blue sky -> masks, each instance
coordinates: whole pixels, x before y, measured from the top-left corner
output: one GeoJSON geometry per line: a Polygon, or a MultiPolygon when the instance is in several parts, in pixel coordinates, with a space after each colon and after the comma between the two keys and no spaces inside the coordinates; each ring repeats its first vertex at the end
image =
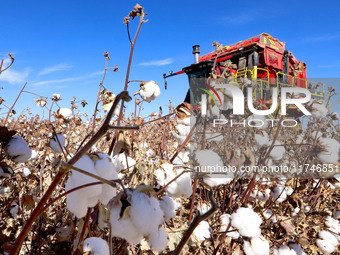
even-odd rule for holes
{"type": "MultiPolygon", "coordinates": [[[[163,74],[170,70],[177,71],[193,63],[192,45],[201,44],[201,53],[207,53],[213,50],[212,41],[218,41],[224,45],[231,44],[265,32],[286,43],[286,48],[293,52],[297,59],[306,62],[308,77],[339,77],[340,63],[340,22],[338,18],[340,7],[339,1],[287,1],[283,2],[267,1],[243,1],[239,3],[235,1],[216,2],[200,1],[151,1],[137,1],[146,9],[148,22],[143,24],[135,49],[130,77],[131,80],[153,80],[160,84],[162,95],[150,104],[145,103],[144,116],[163,107],[163,113],[167,113],[169,99],[176,105],[183,101],[188,87],[187,77],[183,75],[168,79],[168,90],[164,90],[163,74]]],[[[26,90],[49,97],[54,93],[60,93],[63,99],[59,106],[69,107],[73,96],[80,100],[84,99],[89,103],[85,109],[89,114],[93,112],[98,86],[101,80],[105,62],[103,55],[104,50],[108,51],[111,57],[110,66],[118,65],[119,71],[115,73],[109,70],[104,85],[116,94],[123,90],[130,47],[126,31],[126,26],[122,21],[136,3],[132,1],[73,1],[57,0],[32,1],[2,0],[0,14],[2,22],[0,37],[0,58],[6,58],[6,53],[11,52],[16,59],[11,69],[0,76],[0,96],[6,100],[5,104],[10,106],[23,85],[27,80],[26,90]]],[[[34,105],[34,96],[25,93],[20,99],[15,109],[19,114],[27,105],[36,113],[42,114],[42,109],[34,105]]],[[[129,89],[131,95],[139,89],[138,83],[133,83],[129,89]]],[[[134,20],[131,25],[133,35],[138,21],[134,20]]]]}

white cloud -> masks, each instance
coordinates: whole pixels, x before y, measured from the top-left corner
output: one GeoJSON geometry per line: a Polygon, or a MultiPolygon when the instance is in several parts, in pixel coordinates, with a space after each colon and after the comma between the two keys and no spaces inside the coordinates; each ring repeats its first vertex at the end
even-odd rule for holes
{"type": "MultiPolygon", "coordinates": [[[[29,69],[25,69],[24,71],[14,71],[12,66],[10,68],[6,70],[0,74],[0,81],[9,82],[7,83],[13,84],[23,82],[25,81],[29,74],[29,69]]],[[[9,64],[12,61],[8,58],[6,59],[4,59],[3,66],[3,68],[6,68],[9,64]]]]}
{"type": "Polygon", "coordinates": [[[103,74],[103,71],[97,71],[99,72],[94,72],[87,75],[75,77],[66,78],[62,79],[48,80],[36,82],[34,82],[30,85],[36,87],[50,84],[54,84],[70,82],[82,80],[91,78],[92,77],[102,74],[103,74]]]}
{"type": "Polygon", "coordinates": [[[46,68],[39,72],[38,75],[39,76],[46,74],[52,73],[58,71],[62,71],[67,70],[73,67],[72,65],[64,64],[63,63],[50,67],[46,68]]]}
{"type": "Polygon", "coordinates": [[[173,63],[173,60],[171,58],[167,58],[167,59],[152,61],[146,62],[142,62],[137,65],[146,66],[162,66],[167,65],[173,63]]]}

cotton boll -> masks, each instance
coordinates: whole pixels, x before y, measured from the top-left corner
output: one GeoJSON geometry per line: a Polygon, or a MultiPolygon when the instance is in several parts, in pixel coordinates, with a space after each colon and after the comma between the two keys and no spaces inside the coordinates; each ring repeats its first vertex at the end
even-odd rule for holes
{"type": "Polygon", "coordinates": [[[175,128],[178,134],[180,134],[182,136],[188,136],[188,135],[190,132],[190,126],[182,125],[183,124],[179,124],[175,126],[175,128]]]}
{"type": "Polygon", "coordinates": [[[332,244],[325,240],[317,239],[316,242],[317,246],[324,252],[328,254],[330,254],[334,252],[335,248],[332,244]]]}
{"type": "Polygon", "coordinates": [[[268,134],[264,131],[260,132],[262,133],[256,134],[255,135],[255,141],[257,146],[260,147],[261,147],[268,144],[269,143],[269,139],[268,134]]]}
{"type": "Polygon", "coordinates": [[[156,171],[156,175],[157,183],[162,186],[166,186],[167,185],[166,189],[165,189],[169,196],[174,197],[179,197],[182,195],[186,197],[189,197],[192,193],[192,182],[191,178],[190,173],[181,173],[185,170],[181,169],[174,169],[172,164],[166,163],[165,163],[161,165],[161,169],[157,169],[156,171]],[[167,184],[175,178],[181,174],[179,177],[168,185],[167,184]]]}
{"type": "MultiPolygon", "coordinates": [[[[94,163],[88,155],[83,155],[74,165],[74,166],[92,174],[98,175],[97,171],[96,171],[94,163]]],[[[89,176],[76,171],[72,170],[72,174],[70,178],[72,178],[75,185],[79,186],[94,182],[97,182],[97,179],[95,179],[89,176]]],[[[81,189],[81,190],[85,195],[87,197],[92,197],[100,195],[102,191],[102,185],[96,185],[88,187],[81,189]]]]}
{"type": "Polygon", "coordinates": [[[308,105],[308,109],[309,109],[312,115],[315,119],[319,119],[325,117],[327,115],[328,111],[327,107],[323,104],[315,101],[314,102],[308,105]]]}
{"type": "Polygon", "coordinates": [[[180,124],[188,126],[195,124],[190,122],[192,121],[190,120],[193,120],[193,118],[189,117],[185,118],[182,119],[178,118],[177,119],[177,123],[180,124]]]}
{"type": "Polygon", "coordinates": [[[318,147],[321,151],[317,154],[318,159],[323,163],[333,164],[338,162],[339,158],[339,154],[340,144],[337,140],[330,138],[319,138],[319,141],[316,147],[317,149],[318,147]]]}
{"type": "Polygon", "coordinates": [[[90,254],[99,255],[108,255],[110,254],[109,247],[108,243],[104,240],[100,238],[95,237],[92,237],[85,239],[83,243],[83,252],[93,252],[90,254]]]}
{"type": "Polygon", "coordinates": [[[287,198],[287,191],[285,187],[283,186],[276,186],[273,190],[271,194],[273,198],[276,202],[276,203],[280,203],[286,200],[287,198]]]}
{"type": "Polygon", "coordinates": [[[132,223],[134,224],[139,231],[145,235],[150,234],[156,230],[163,222],[163,212],[160,207],[158,200],[143,193],[137,192],[133,192],[131,198],[131,207],[129,211],[132,223]]]}
{"type": "Polygon", "coordinates": [[[286,245],[281,245],[278,250],[276,247],[274,250],[274,255],[297,255],[295,251],[296,250],[291,249],[286,245]]]}
{"type": "Polygon", "coordinates": [[[326,222],[325,220],[325,225],[330,229],[334,230],[334,232],[340,234],[340,226],[339,221],[329,216],[328,216],[325,218],[326,222]]]}
{"type": "Polygon", "coordinates": [[[301,246],[295,243],[291,243],[290,245],[289,243],[289,247],[296,252],[297,255],[306,255],[306,254],[301,247],[301,246]]]}
{"type": "Polygon", "coordinates": [[[56,135],[51,139],[49,144],[53,151],[54,151],[58,153],[62,153],[63,151],[64,146],[65,148],[65,138],[62,134],[58,134],[56,135]]]}
{"type": "Polygon", "coordinates": [[[221,185],[229,184],[232,180],[234,178],[224,177],[227,175],[223,174],[206,174],[208,175],[204,175],[203,180],[204,183],[210,187],[215,187],[221,185]]]}
{"type": "MultiPolygon", "coordinates": [[[[211,167],[219,167],[222,169],[224,165],[222,160],[221,159],[218,154],[211,150],[198,150],[200,151],[196,151],[195,158],[195,159],[198,163],[203,171],[210,171],[206,169],[208,169],[211,167]]],[[[203,182],[209,186],[212,187],[224,184],[227,184],[231,182],[233,177],[232,174],[228,175],[223,173],[217,173],[215,174],[205,174],[203,177],[203,182]]]]}
{"type": "Polygon", "coordinates": [[[148,242],[152,249],[157,252],[160,252],[166,249],[168,244],[167,235],[167,234],[164,228],[162,227],[158,229],[150,234],[148,238],[148,242]]]}
{"type": "Polygon", "coordinates": [[[190,158],[189,160],[189,153],[191,152],[182,150],[173,161],[173,164],[176,165],[183,165],[189,162],[190,158]]]}
{"type": "Polygon", "coordinates": [[[198,226],[197,226],[193,232],[193,235],[200,241],[204,241],[206,239],[210,238],[210,230],[209,223],[206,221],[201,221],[198,226]]]}
{"type": "Polygon", "coordinates": [[[37,151],[33,150],[31,150],[31,158],[30,156],[29,160],[35,160],[39,158],[39,153],[37,151]]]}
{"type": "Polygon", "coordinates": [[[139,93],[143,100],[144,100],[149,103],[161,94],[159,86],[153,81],[152,81],[145,83],[146,82],[140,84],[141,90],[140,88],[139,93]]]}
{"type": "Polygon", "coordinates": [[[14,162],[19,163],[21,163],[27,161],[31,156],[32,151],[31,150],[27,145],[26,141],[21,137],[19,136],[13,136],[9,141],[9,142],[6,147],[6,150],[8,154],[14,162]]]}
{"type": "Polygon", "coordinates": [[[27,177],[31,174],[31,170],[27,167],[23,167],[21,170],[22,174],[23,177],[27,177]]]}
{"type": "Polygon", "coordinates": [[[57,115],[61,116],[62,118],[67,119],[71,118],[73,113],[71,109],[67,108],[59,108],[57,111],[57,115]]]}
{"type": "Polygon", "coordinates": [[[273,216],[273,211],[270,209],[268,209],[266,210],[262,213],[265,219],[269,219],[270,217],[270,220],[274,223],[278,222],[277,221],[277,219],[275,215],[273,217],[272,214],[273,216]]]}
{"type": "Polygon", "coordinates": [[[318,235],[320,238],[325,240],[334,246],[337,246],[338,245],[338,241],[336,237],[331,233],[329,231],[323,230],[324,231],[320,231],[318,235]]]}
{"type": "MultiPolygon", "coordinates": [[[[227,229],[229,225],[231,216],[228,214],[224,214],[220,216],[221,226],[219,230],[220,232],[224,232],[228,230],[227,229]]],[[[238,239],[240,235],[237,231],[232,231],[235,229],[231,226],[230,225],[228,232],[227,231],[227,236],[231,237],[233,239],[238,239]]]]}
{"type": "Polygon", "coordinates": [[[282,147],[280,142],[276,140],[274,144],[274,146],[272,150],[271,151],[269,156],[275,161],[281,160],[284,155],[285,151],[285,149],[283,145],[282,147]]]}
{"type": "Polygon", "coordinates": [[[113,164],[117,172],[119,172],[128,168],[128,166],[131,171],[132,167],[136,164],[136,161],[132,158],[126,155],[124,154],[126,153],[121,153],[116,155],[112,158],[112,160],[113,164]]]}
{"type": "MultiPolygon", "coordinates": [[[[87,197],[85,197],[81,190],[77,190],[68,194],[66,200],[68,210],[74,214],[77,218],[81,218],[85,216],[87,212],[88,205],[88,201],[87,197]]],[[[69,178],[65,186],[65,190],[68,191],[76,187],[73,182],[73,179],[69,178]]]]}
{"type": "Polygon", "coordinates": [[[135,244],[139,243],[142,239],[143,238],[143,234],[139,232],[132,222],[130,217],[120,217],[121,209],[122,209],[121,202],[118,200],[113,203],[113,204],[110,210],[110,222],[112,231],[112,235],[115,236],[125,239],[129,244],[135,244]]]}
{"type": "Polygon", "coordinates": [[[210,206],[205,203],[200,204],[200,202],[197,206],[197,209],[201,215],[206,213],[207,211],[211,209],[211,206],[210,206]]]}
{"type": "MultiPolygon", "coordinates": [[[[191,173],[185,173],[176,179],[177,186],[178,184],[179,191],[183,196],[187,198],[190,197],[193,191],[192,188],[192,180],[190,174],[191,173]]],[[[183,172],[185,170],[181,169],[179,170],[177,170],[177,176],[183,172]]]]}
{"type": "Polygon", "coordinates": [[[294,210],[291,214],[292,217],[294,217],[299,213],[300,209],[301,208],[297,207],[295,208],[294,209],[294,210]]]}
{"type": "Polygon", "coordinates": [[[173,199],[167,196],[163,196],[159,201],[160,207],[162,210],[164,214],[165,221],[169,221],[170,219],[175,217],[176,215],[175,207],[176,207],[175,203],[173,199]]]}
{"type": "Polygon", "coordinates": [[[16,203],[12,203],[11,206],[10,213],[13,218],[15,218],[17,215],[19,208],[19,207],[16,203]]]}
{"type": "Polygon", "coordinates": [[[260,216],[250,208],[248,208],[240,207],[236,212],[231,215],[231,223],[233,227],[237,228],[240,234],[247,237],[251,237],[255,238],[260,236],[261,232],[260,226],[262,222],[262,220],[260,216]]]}
{"type": "Polygon", "coordinates": [[[269,243],[263,236],[261,236],[257,238],[252,238],[250,242],[244,241],[244,244],[243,249],[246,255],[268,255],[270,254],[270,250],[269,243]]]}

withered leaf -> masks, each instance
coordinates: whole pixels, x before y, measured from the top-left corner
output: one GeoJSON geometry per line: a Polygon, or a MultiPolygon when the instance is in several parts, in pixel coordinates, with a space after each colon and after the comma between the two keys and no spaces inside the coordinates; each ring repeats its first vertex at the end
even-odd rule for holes
{"type": "Polygon", "coordinates": [[[35,203],[34,199],[32,195],[23,195],[22,197],[22,201],[24,205],[25,206],[29,209],[34,208],[35,204],[35,203]]]}

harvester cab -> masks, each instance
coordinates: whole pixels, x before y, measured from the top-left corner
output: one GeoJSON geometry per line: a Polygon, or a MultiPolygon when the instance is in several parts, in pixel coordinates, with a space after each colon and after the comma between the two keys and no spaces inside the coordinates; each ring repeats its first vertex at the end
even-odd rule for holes
{"type": "MultiPolygon", "coordinates": [[[[307,79],[306,64],[301,61],[297,61],[293,54],[285,48],[285,43],[278,40],[266,33],[261,34],[243,41],[227,46],[223,46],[216,42],[212,43],[216,48],[213,52],[200,56],[200,50],[198,45],[193,46],[193,51],[195,62],[191,65],[183,68],[181,71],[167,75],[163,75],[167,87],[166,78],[183,73],[187,74],[189,79],[190,88],[184,101],[194,104],[199,101],[197,91],[206,89],[211,79],[219,79],[219,81],[237,86],[242,89],[245,95],[249,86],[253,87],[253,97],[266,108],[270,108],[271,102],[272,88],[277,87],[279,92],[281,87],[302,87],[310,90],[313,99],[316,99],[329,107],[329,92],[325,89],[324,84],[310,81],[307,79]]],[[[287,114],[296,118],[303,115],[295,105],[288,105],[287,114]]]]}

